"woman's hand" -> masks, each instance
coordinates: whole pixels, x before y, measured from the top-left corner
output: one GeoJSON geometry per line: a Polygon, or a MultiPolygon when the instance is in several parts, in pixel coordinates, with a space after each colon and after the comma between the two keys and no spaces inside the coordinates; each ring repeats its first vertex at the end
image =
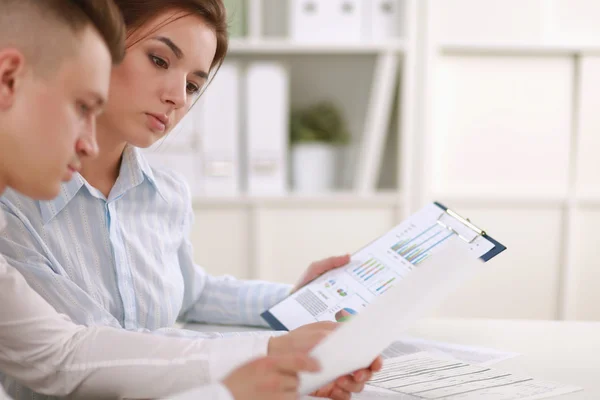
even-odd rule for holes
{"type": "Polygon", "coordinates": [[[292,293],[296,291],[304,286],[316,278],[329,271],[346,265],[350,262],[350,255],[343,255],[341,256],[337,256],[331,257],[321,260],[314,262],[309,266],[301,278],[296,285],[292,288],[292,293]]]}

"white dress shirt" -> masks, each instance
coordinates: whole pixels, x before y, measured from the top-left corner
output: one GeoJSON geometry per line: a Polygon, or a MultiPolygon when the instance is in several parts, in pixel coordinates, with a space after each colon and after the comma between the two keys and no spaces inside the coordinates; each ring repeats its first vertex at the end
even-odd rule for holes
{"type": "Polygon", "coordinates": [[[8,189],[0,199],[0,207],[6,211],[7,230],[0,234],[0,251],[11,265],[23,275],[30,286],[60,313],[65,313],[77,324],[111,326],[137,331],[155,331],[173,326],[177,321],[256,326],[267,326],[260,314],[288,296],[292,285],[236,279],[228,276],[211,276],[195,263],[189,237],[194,217],[190,192],[184,180],[172,171],[151,168],[139,150],[128,145],[123,154],[119,177],[107,198],[77,173],[71,181],[63,184],[59,196],[50,202],[33,200],[8,189]]]}
{"type": "MultiPolygon", "coordinates": [[[[119,176],[108,197],[90,185],[78,174],[69,182],[63,184],[60,195],[52,201],[36,201],[8,189],[0,199],[0,208],[6,212],[7,229],[0,233],[0,252],[11,266],[17,270],[34,290],[59,313],[67,315],[75,324],[119,328],[131,331],[183,335],[198,338],[206,334],[171,329],[177,321],[241,325],[266,325],[259,314],[289,296],[291,286],[269,282],[240,280],[227,276],[217,277],[209,275],[193,261],[192,246],[188,238],[193,219],[190,193],[185,182],[171,171],[151,168],[139,150],[129,146],[124,150],[119,176]]],[[[29,391],[10,378],[0,374],[0,378],[8,393],[19,400],[46,399],[29,391]]]]}
{"type": "MultiPolygon", "coordinates": [[[[202,399],[231,400],[231,395],[222,384],[216,383],[235,367],[252,358],[266,354],[269,337],[263,336],[249,336],[219,339],[197,339],[171,338],[104,327],[84,327],[73,324],[66,316],[59,314],[34,291],[29,287],[21,275],[0,256],[0,370],[20,383],[40,393],[58,396],[71,394],[75,397],[88,399],[153,398],[172,395],[202,385],[206,385],[198,389],[202,399]]],[[[0,386],[0,400],[8,398],[0,386]]],[[[0,231],[4,223],[3,214],[0,210],[0,231]]]]}

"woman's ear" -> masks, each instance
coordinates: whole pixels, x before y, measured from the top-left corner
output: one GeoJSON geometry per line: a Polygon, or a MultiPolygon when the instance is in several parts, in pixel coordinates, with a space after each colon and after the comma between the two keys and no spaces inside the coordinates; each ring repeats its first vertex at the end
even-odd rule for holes
{"type": "Polygon", "coordinates": [[[9,48],[0,50],[0,109],[5,110],[9,108],[13,105],[16,94],[24,75],[25,65],[25,57],[18,49],[9,48]]]}

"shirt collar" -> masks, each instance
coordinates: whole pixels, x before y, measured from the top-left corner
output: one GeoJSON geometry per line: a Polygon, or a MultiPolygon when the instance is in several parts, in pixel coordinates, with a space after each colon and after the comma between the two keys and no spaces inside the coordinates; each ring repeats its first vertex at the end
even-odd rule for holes
{"type": "Polygon", "coordinates": [[[157,181],[150,165],[139,149],[133,146],[128,145],[123,152],[122,161],[119,177],[111,193],[111,198],[117,198],[129,190],[147,180],[166,202],[165,194],[157,181]]]}
{"type": "MultiPolygon", "coordinates": [[[[119,198],[128,191],[139,185],[146,179],[166,202],[165,195],[160,187],[148,162],[142,155],[140,150],[132,146],[127,146],[123,152],[121,166],[118,179],[111,191],[109,201],[119,198]]],[[[85,186],[94,197],[103,198],[97,189],[93,187],[77,172],[71,181],[62,184],[59,196],[52,200],[48,201],[39,201],[43,223],[46,224],[62,211],[84,186],[85,186]]]]}
{"type": "Polygon", "coordinates": [[[61,185],[60,194],[55,199],[47,201],[39,201],[42,219],[44,224],[46,224],[56,216],[75,196],[86,183],[83,177],[78,173],[74,175],[72,180],[61,185]]]}
{"type": "Polygon", "coordinates": [[[142,153],[138,148],[132,146],[128,146],[125,151],[125,154],[129,152],[132,158],[131,165],[135,165],[143,174],[154,187],[162,198],[166,201],[164,190],[160,186],[155,177],[152,169],[149,163],[142,153]]]}

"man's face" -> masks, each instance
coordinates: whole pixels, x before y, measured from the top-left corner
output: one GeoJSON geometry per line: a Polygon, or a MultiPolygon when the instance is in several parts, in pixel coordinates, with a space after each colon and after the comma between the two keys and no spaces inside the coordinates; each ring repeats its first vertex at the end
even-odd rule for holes
{"type": "Polygon", "coordinates": [[[107,98],[112,64],[108,49],[98,33],[90,27],[79,34],[77,47],[74,54],[65,58],[56,71],[50,72],[46,78],[29,70],[15,87],[15,99],[11,112],[13,140],[15,151],[8,159],[13,161],[9,173],[8,185],[27,196],[44,199],[54,198],[60,191],[60,182],[70,180],[74,172],[80,168],[79,158],[98,154],[95,133],[95,120],[107,98]]]}

